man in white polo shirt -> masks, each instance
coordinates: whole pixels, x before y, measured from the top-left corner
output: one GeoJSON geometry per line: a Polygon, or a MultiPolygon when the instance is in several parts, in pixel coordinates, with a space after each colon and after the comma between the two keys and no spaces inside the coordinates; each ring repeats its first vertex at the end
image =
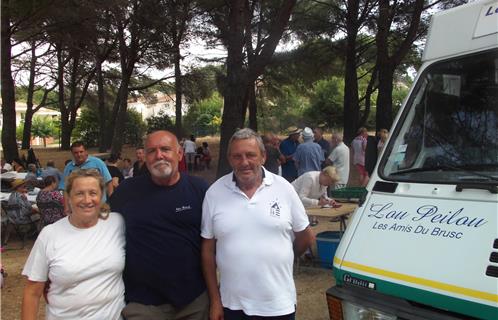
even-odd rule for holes
{"type": "Polygon", "coordinates": [[[283,178],[265,170],[262,165],[265,161],[265,149],[261,139],[252,129],[241,129],[234,134],[229,142],[228,159],[233,171],[219,179],[208,189],[203,204],[203,213],[201,229],[203,270],[210,298],[210,320],[230,320],[249,319],[254,316],[271,319],[291,320],[295,318],[296,292],[293,277],[293,262],[295,254],[299,256],[313,243],[314,239],[304,207],[293,187],[283,178]],[[216,267],[220,275],[220,289],[217,284],[216,267]]]}

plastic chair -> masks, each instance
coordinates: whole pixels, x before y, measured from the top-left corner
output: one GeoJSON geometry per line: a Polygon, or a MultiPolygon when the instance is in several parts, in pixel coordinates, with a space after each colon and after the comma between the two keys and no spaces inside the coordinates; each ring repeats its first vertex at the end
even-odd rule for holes
{"type": "Polygon", "coordinates": [[[39,223],[40,219],[39,215],[35,215],[28,217],[29,221],[25,216],[25,219],[21,219],[21,209],[20,205],[16,204],[9,204],[3,201],[1,203],[2,209],[5,213],[7,217],[7,223],[5,227],[5,236],[3,240],[3,245],[7,245],[11,235],[12,227],[22,241],[22,245],[21,250],[25,247],[26,240],[28,236],[37,236],[39,228],[39,223]]]}

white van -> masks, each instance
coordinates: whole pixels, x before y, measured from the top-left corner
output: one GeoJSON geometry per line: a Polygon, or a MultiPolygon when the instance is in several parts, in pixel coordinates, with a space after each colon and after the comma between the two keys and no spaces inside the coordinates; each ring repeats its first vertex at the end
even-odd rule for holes
{"type": "Polygon", "coordinates": [[[333,263],[336,285],[327,291],[330,319],[498,319],[498,1],[487,0],[460,6],[433,16],[421,68],[414,85],[392,128],[392,133],[368,185],[368,194],[353,216],[336,252],[333,263]]]}

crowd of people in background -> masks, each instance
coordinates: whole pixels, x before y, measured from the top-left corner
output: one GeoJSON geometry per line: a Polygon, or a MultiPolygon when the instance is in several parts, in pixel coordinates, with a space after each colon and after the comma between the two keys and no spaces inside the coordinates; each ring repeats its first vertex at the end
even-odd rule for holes
{"type": "Polygon", "coordinates": [[[388,130],[380,129],[375,137],[369,136],[366,128],[360,128],[349,149],[340,132],[333,132],[330,140],[325,139],[323,126],[302,128],[289,127],[283,140],[271,132],[260,135],[250,129],[239,129],[230,140],[227,154],[232,171],[210,186],[202,179],[191,175],[196,171],[211,170],[212,155],[207,142],[197,145],[195,136],[180,140],[169,131],[157,131],[148,135],[143,146],[135,148],[135,161],[112,153],[105,161],[88,154],[85,144],[78,141],[71,145],[72,158],[66,162],[63,172],[59,171],[51,159],[43,169],[31,148],[27,158],[6,163],[2,158],[1,171],[27,172],[25,179],[14,180],[11,185],[12,190],[8,203],[18,207],[17,218],[20,223],[30,223],[37,220],[40,232],[23,271],[27,279],[23,300],[22,319],[29,319],[36,316],[40,299],[47,293],[47,317],[78,317],[83,314],[105,319],[161,319],[166,318],[243,320],[257,316],[261,318],[295,320],[296,293],[292,277],[293,257],[303,254],[315,239],[309,227],[318,223],[306,215],[305,207],[338,205],[330,196],[331,191],[348,186],[350,174],[350,156],[362,187],[366,184],[388,137],[388,130]],[[37,188],[36,206],[26,199],[29,188],[37,188]],[[91,265],[105,265],[90,275],[91,265]],[[65,288],[70,285],[72,299],[67,299],[65,288]],[[282,228],[261,227],[278,222],[282,228]],[[76,268],[71,261],[86,260],[76,268]],[[253,272],[262,266],[266,273],[253,272]],[[268,241],[280,244],[268,246],[268,241]]]}

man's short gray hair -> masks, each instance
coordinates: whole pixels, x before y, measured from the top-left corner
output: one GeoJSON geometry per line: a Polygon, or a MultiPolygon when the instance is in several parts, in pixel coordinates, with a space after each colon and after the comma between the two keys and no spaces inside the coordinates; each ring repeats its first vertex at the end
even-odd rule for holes
{"type": "Polygon", "coordinates": [[[232,135],[232,136],[229,141],[228,149],[227,153],[229,155],[232,143],[236,140],[253,139],[255,139],[262,154],[266,153],[265,152],[265,149],[261,136],[259,135],[253,130],[249,128],[243,128],[238,130],[232,135]]]}
{"type": "Polygon", "coordinates": [[[343,142],[343,134],[339,132],[335,132],[332,134],[332,138],[338,141],[339,142],[343,142]]]}

